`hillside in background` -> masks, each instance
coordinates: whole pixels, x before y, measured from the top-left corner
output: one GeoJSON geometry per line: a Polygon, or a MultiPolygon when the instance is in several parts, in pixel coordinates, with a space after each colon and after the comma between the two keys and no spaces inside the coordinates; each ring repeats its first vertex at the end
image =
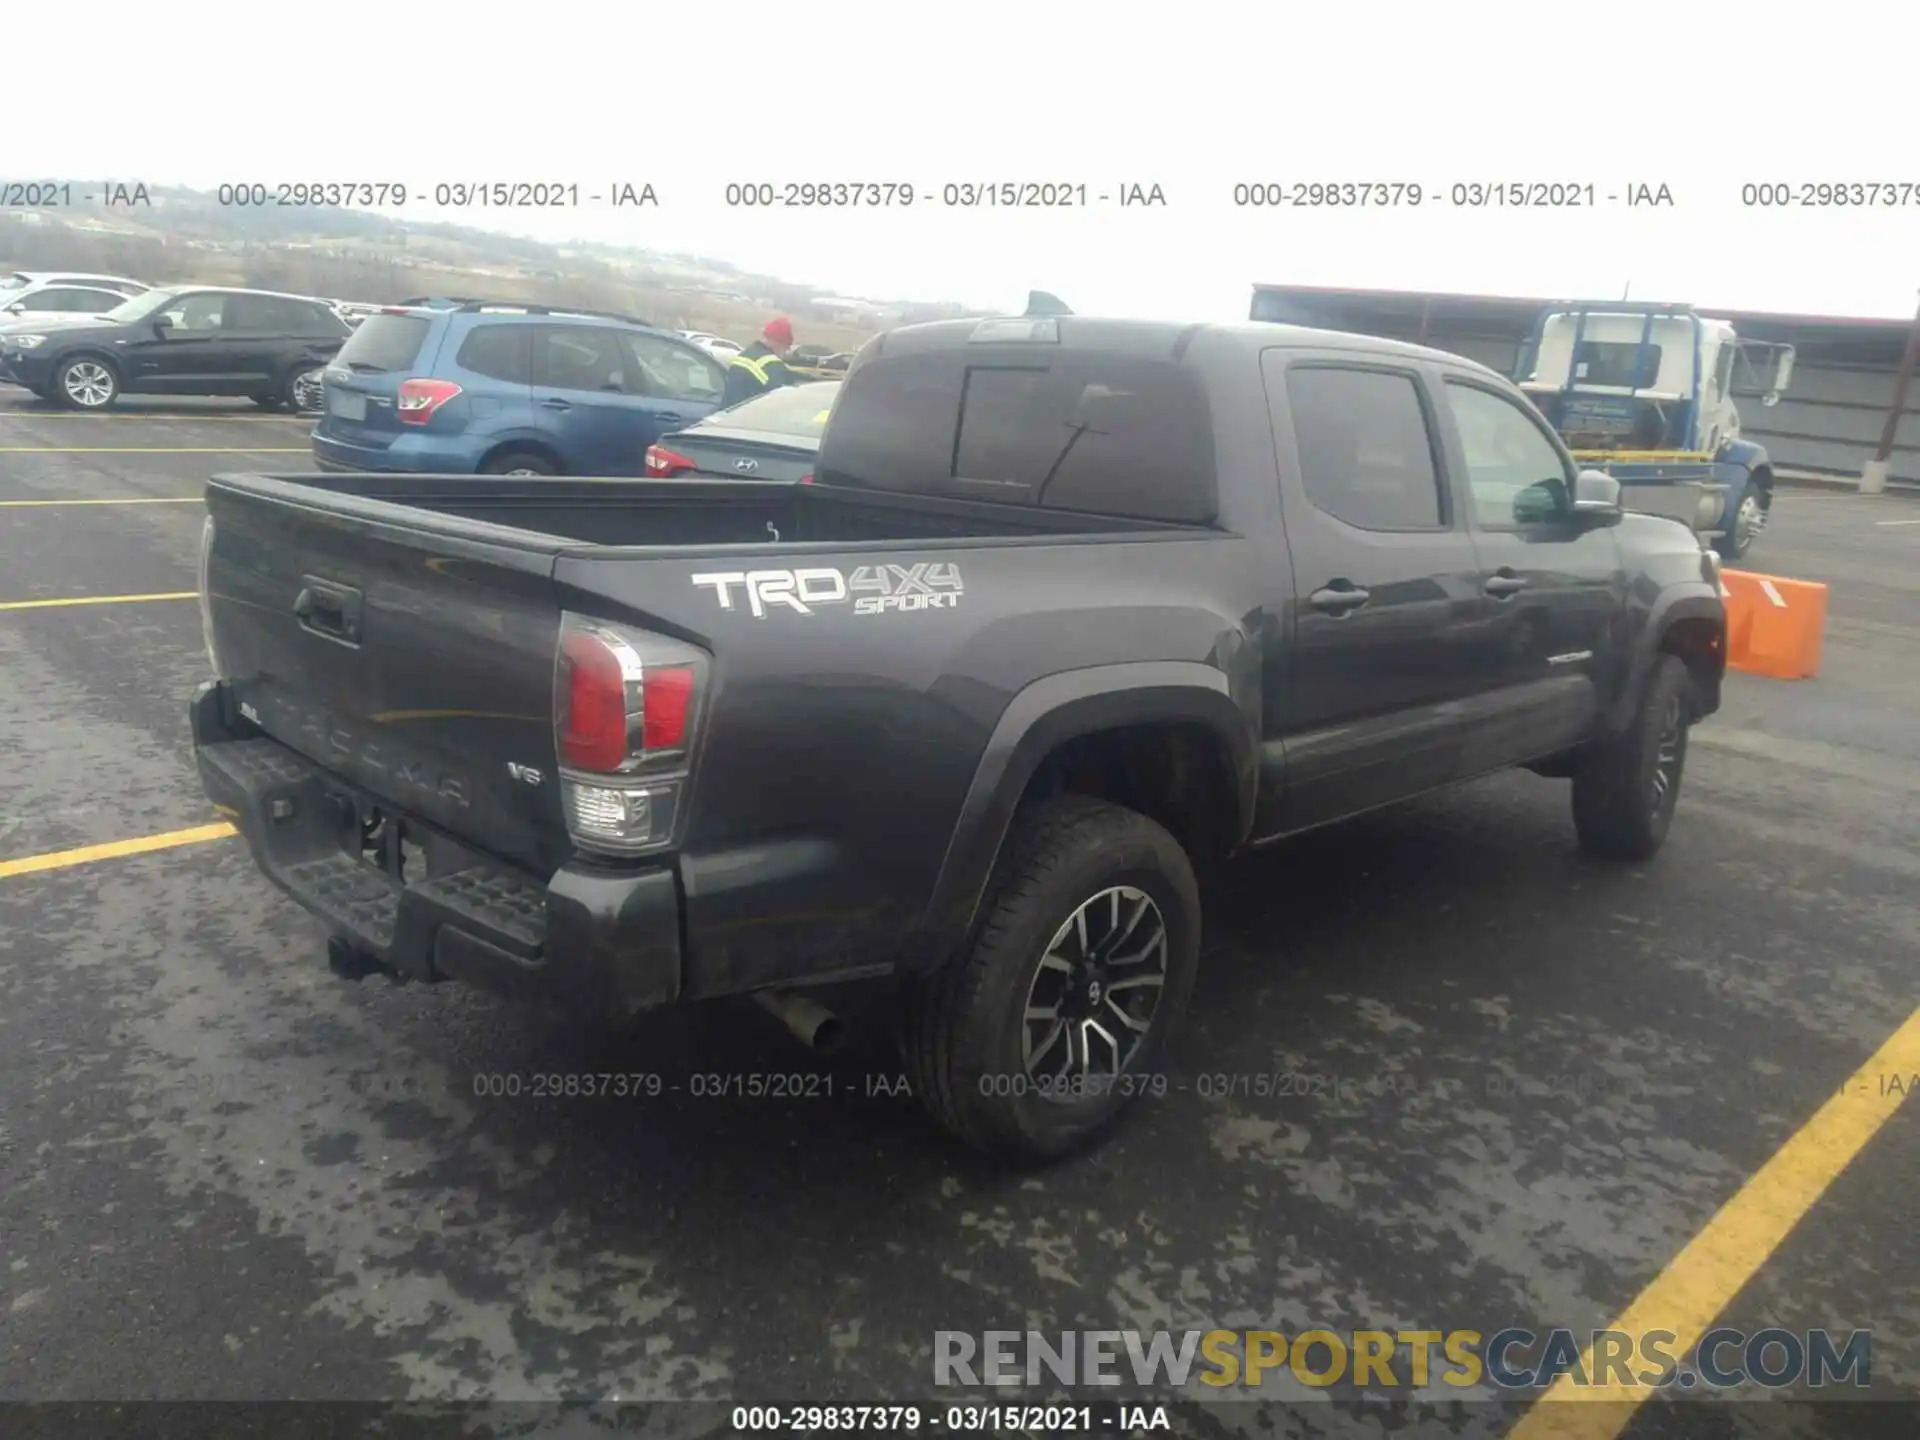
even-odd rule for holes
{"type": "Polygon", "coordinates": [[[460,295],[621,311],[673,328],[704,330],[746,341],[775,313],[793,317],[801,341],[851,349],[891,325],[979,313],[954,304],[896,301],[849,303],[817,288],[778,277],[748,274],[725,262],[703,257],[600,243],[559,245],[456,224],[415,222],[345,209],[221,206],[210,192],[149,187],[149,206],[0,213],[0,264],[10,269],[64,269],[124,274],[150,282],[243,285],[375,304],[419,295],[460,295]]]}

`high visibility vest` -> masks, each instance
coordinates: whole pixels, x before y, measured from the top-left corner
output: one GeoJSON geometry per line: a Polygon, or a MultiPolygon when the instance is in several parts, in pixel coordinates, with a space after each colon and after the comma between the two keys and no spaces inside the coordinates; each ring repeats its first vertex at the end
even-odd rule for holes
{"type": "Polygon", "coordinates": [[[742,353],[733,357],[731,364],[745,369],[755,377],[761,386],[765,387],[771,383],[771,378],[768,372],[769,365],[778,361],[779,357],[771,355],[759,358],[753,358],[742,353]]]}

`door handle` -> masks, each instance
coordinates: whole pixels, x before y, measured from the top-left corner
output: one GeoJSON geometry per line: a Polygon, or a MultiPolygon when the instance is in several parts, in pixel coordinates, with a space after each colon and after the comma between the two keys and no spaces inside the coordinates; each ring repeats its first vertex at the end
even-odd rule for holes
{"type": "Polygon", "coordinates": [[[1496,598],[1505,599],[1526,588],[1527,582],[1524,578],[1508,574],[1496,574],[1487,578],[1483,587],[1486,593],[1496,598]]]}
{"type": "Polygon", "coordinates": [[[1370,598],[1370,592],[1352,586],[1342,581],[1312,592],[1308,602],[1318,610],[1338,615],[1343,615],[1365,604],[1370,598]]]}
{"type": "Polygon", "coordinates": [[[358,590],[333,584],[310,576],[305,578],[293,604],[293,612],[301,626],[311,632],[352,645],[359,644],[362,595],[358,590]]]}
{"type": "Polygon", "coordinates": [[[685,423],[685,416],[675,413],[657,412],[655,418],[666,425],[677,426],[685,423]]]}
{"type": "Polygon", "coordinates": [[[562,399],[550,398],[540,402],[543,408],[556,411],[565,411],[571,408],[570,403],[562,399]]]}

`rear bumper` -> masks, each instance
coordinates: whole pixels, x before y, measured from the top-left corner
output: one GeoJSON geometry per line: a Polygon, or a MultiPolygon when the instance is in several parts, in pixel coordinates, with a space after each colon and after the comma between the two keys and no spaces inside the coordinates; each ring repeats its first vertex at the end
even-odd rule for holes
{"type": "Polygon", "coordinates": [[[681,901],[676,874],[668,867],[614,871],[569,863],[544,881],[468,851],[450,836],[428,834],[429,873],[397,883],[357,853],[360,807],[378,803],[237,716],[222,682],[204,683],[191,702],[190,717],[197,768],[207,795],[243,835],[259,868],[276,886],[354,945],[405,977],[422,981],[459,980],[521,999],[546,999],[578,1013],[623,1018],[677,999],[682,989],[681,901]]]}
{"type": "Polygon", "coordinates": [[[353,471],[399,473],[449,474],[473,473],[484,453],[484,442],[471,442],[464,436],[440,436],[422,433],[402,434],[385,446],[356,444],[327,434],[324,419],[310,437],[316,467],[324,471],[353,471]]]}

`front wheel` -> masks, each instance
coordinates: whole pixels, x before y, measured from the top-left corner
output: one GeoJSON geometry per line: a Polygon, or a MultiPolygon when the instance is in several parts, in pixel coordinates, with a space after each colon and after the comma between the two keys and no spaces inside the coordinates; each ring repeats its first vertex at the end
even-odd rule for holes
{"type": "Polygon", "coordinates": [[[1715,548],[1725,560],[1739,560],[1748,553],[1767,523],[1770,497],[1757,487],[1749,486],[1743,494],[1727,532],[1715,541],[1715,548]]]}
{"type": "Polygon", "coordinates": [[[1572,795],[1575,826],[1582,850],[1599,858],[1634,861],[1649,859],[1660,847],[1670,827],[1682,780],[1692,713],[1691,679],[1683,662],[1673,654],[1660,656],[1632,720],[1620,734],[1604,740],[1583,757],[1574,774],[1572,795]]]}
{"type": "Polygon", "coordinates": [[[970,947],[913,989],[904,1018],[903,1051],[916,1094],[938,1122],[973,1149],[1006,1156],[1049,1159],[1079,1148],[1105,1131],[1140,1095],[1156,1093],[1159,1060],[1185,1009],[1197,966],[1201,905],[1192,866],[1182,847],[1162,826],[1138,813],[1095,799],[1068,795],[1024,814],[1010,833],[982,923],[970,947]]]}
{"type": "Polygon", "coordinates": [[[77,410],[103,410],[113,405],[119,394],[120,382],[113,368],[104,361],[87,355],[64,362],[56,372],[54,392],[63,404],[77,410]]]}

